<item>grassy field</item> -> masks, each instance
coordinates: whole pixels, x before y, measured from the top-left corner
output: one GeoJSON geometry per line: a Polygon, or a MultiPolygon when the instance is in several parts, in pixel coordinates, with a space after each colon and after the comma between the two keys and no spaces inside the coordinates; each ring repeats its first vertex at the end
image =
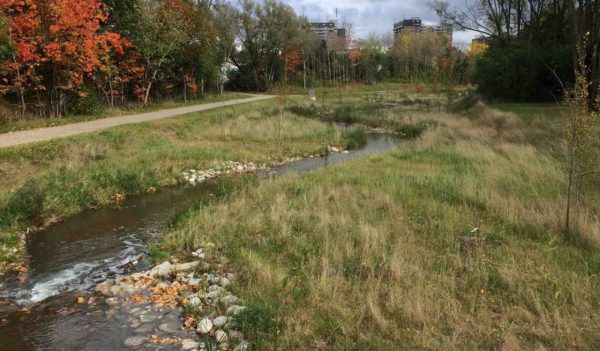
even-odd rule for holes
{"type": "Polygon", "coordinates": [[[155,111],[157,110],[175,108],[190,105],[211,103],[249,97],[245,94],[235,93],[226,93],[222,95],[208,95],[204,98],[200,99],[189,100],[185,102],[168,101],[154,104],[146,107],[134,107],[126,109],[108,109],[96,114],[67,116],[60,118],[29,118],[6,121],[0,124],[0,133],[56,126],[99,119],[104,118],[121,116],[155,111]]]}
{"type": "MultiPolygon", "coordinates": [[[[212,256],[242,275],[235,292],[250,306],[238,319],[257,350],[385,350],[412,349],[592,350],[600,348],[600,231],[598,187],[588,187],[575,232],[567,238],[562,232],[565,203],[566,178],[559,150],[565,150],[560,138],[562,127],[559,119],[546,118],[546,108],[534,113],[524,106],[503,106],[515,112],[502,112],[479,105],[461,115],[423,111],[410,113],[412,120],[435,122],[418,137],[393,152],[302,175],[293,175],[258,184],[249,184],[229,199],[191,210],[179,219],[174,230],[163,240],[161,249],[182,256],[210,242],[217,244],[212,256]]],[[[409,116],[399,111],[387,110],[384,119],[404,121],[409,116]]]]}
{"type": "MultiPolygon", "coordinates": [[[[284,89],[287,94],[298,95],[307,95],[309,89],[314,89],[318,99],[335,97],[339,95],[365,95],[382,94],[386,93],[395,94],[401,93],[406,94],[416,94],[418,89],[420,94],[430,93],[432,89],[445,90],[447,87],[440,85],[435,86],[430,84],[422,83],[382,82],[368,85],[362,84],[349,84],[329,87],[323,86],[305,89],[300,86],[288,86],[284,89]]],[[[272,94],[277,94],[281,92],[281,87],[275,87],[269,92],[272,94]]],[[[467,89],[463,86],[451,88],[460,91],[467,89]]]]}
{"type": "Polygon", "coordinates": [[[182,172],[191,169],[208,169],[228,160],[262,163],[267,164],[283,160],[287,157],[327,151],[327,145],[345,146],[356,143],[355,134],[314,121],[285,112],[281,125],[281,140],[279,136],[279,122],[277,108],[268,101],[203,112],[154,122],[118,127],[99,132],[59,140],[0,150],[0,262],[6,262],[17,255],[20,242],[17,234],[30,226],[35,228],[76,213],[85,208],[105,206],[121,195],[141,193],[152,187],[159,188],[184,182],[182,172]]]}

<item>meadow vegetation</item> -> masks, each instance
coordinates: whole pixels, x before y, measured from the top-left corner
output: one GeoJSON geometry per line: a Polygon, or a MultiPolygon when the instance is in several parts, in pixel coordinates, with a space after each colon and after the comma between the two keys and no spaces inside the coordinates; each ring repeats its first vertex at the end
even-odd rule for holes
{"type": "MultiPolygon", "coordinates": [[[[226,265],[243,277],[234,290],[250,307],[237,319],[257,349],[369,349],[373,350],[452,349],[595,349],[600,343],[600,297],[599,293],[600,253],[599,187],[590,186],[580,209],[575,236],[565,237],[562,232],[566,191],[561,121],[553,117],[556,108],[531,110],[521,105],[503,105],[504,112],[479,104],[458,115],[424,110],[410,112],[413,123],[427,122],[429,126],[418,138],[405,143],[395,151],[305,174],[291,175],[265,182],[241,182],[234,196],[191,210],[180,216],[173,229],[161,243],[161,249],[181,256],[209,243],[215,243],[214,257],[226,256],[226,265]]],[[[400,110],[388,109],[375,119],[403,122],[409,116],[400,110]]],[[[318,105],[313,108],[325,111],[332,106],[318,105]]]]}
{"type": "Polygon", "coordinates": [[[146,192],[150,188],[161,188],[183,183],[182,172],[191,169],[206,169],[214,167],[225,161],[254,162],[260,164],[269,164],[282,161],[289,157],[326,152],[328,145],[341,147],[360,146],[361,134],[303,118],[286,112],[279,125],[277,108],[267,101],[204,112],[153,122],[118,127],[90,134],[0,150],[0,226],[3,248],[0,261],[6,261],[11,251],[20,245],[17,233],[29,228],[41,227],[87,208],[113,204],[126,195],[146,192]]]}

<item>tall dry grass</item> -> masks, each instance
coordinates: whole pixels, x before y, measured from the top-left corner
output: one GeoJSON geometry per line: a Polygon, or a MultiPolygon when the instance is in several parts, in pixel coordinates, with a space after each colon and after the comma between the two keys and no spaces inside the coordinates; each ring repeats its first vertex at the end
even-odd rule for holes
{"type": "Polygon", "coordinates": [[[476,118],[436,113],[413,114],[413,119],[435,120],[437,127],[430,128],[421,138],[402,145],[397,151],[302,175],[290,176],[249,187],[228,201],[191,211],[163,241],[163,248],[182,255],[209,242],[216,243],[231,269],[239,271],[243,279],[235,289],[251,307],[257,322],[244,325],[256,349],[378,350],[419,349],[500,349],[505,350],[596,349],[600,344],[598,219],[589,208],[581,214],[580,241],[564,240],[559,229],[563,206],[565,181],[559,161],[527,141],[528,129],[516,116],[490,111],[476,118]],[[260,322],[265,316],[279,332],[270,332],[260,322]]]}

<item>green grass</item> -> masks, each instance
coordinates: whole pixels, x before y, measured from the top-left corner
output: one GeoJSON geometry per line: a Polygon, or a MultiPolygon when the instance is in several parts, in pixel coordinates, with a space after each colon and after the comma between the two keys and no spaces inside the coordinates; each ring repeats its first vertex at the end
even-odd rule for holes
{"type": "Polygon", "coordinates": [[[207,169],[229,160],[270,164],[284,160],[291,156],[302,156],[325,151],[328,145],[352,147],[364,143],[364,135],[352,132],[344,132],[339,128],[288,113],[284,114],[279,140],[277,109],[272,101],[259,102],[187,115],[153,122],[122,126],[84,135],[0,150],[0,241],[15,244],[2,246],[0,250],[0,262],[7,262],[13,255],[9,253],[20,245],[15,238],[28,227],[40,227],[76,213],[86,208],[106,206],[122,195],[143,193],[151,187],[159,189],[184,182],[182,172],[191,169],[207,169]]]}
{"type": "Polygon", "coordinates": [[[154,111],[198,104],[203,104],[245,98],[249,96],[245,94],[235,93],[226,93],[222,95],[210,95],[201,99],[188,100],[188,102],[178,101],[168,101],[152,104],[146,107],[137,106],[125,109],[107,109],[97,114],[85,115],[79,115],[67,116],[59,118],[29,118],[6,121],[0,124],[0,133],[56,126],[88,121],[104,118],[121,116],[140,113],[150,112],[154,111]]]}
{"type": "MultiPolygon", "coordinates": [[[[361,84],[350,84],[334,86],[324,86],[310,87],[310,83],[306,90],[300,86],[286,86],[284,90],[287,94],[298,95],[308,95],[308,90],[314,89],[318,99],[325,97],[325,99],[335,98],[339,95],[363,95],[382,94],[386,95],[389,91],[390,94],[416,94],[417,86],[419,86],[422,94],[428,94],[434,86],[430,84],[418,83],[381,82],[369,85],[361,84]]],[[[274,87],[269,93],[276,94],[282,90],[278,87],[274,87]]],[[[459,91],[466,89],[466,87],[460,86],[452,88],[459,91]]],[[[444,87],[437,87],[439,89],[443,91],[444,87]]]]}
{"type": "Polygon", "coordinates": [[[598,275],[600,267],[600,223],[597,212],[598,190],[588,189],[575,236],[567,238],[561,232],[565,200],[564,192],[566,179],[562,163],[539,142],[527,139],[536,127],[525,123],[513,115],[491,110],[482,110],[463,116],[432,112],[418,117],[422,120],[433,120],[437,123],[415,140],[406,143],[396,151],[305,174],[293,175],[243,188],[236,196],[186,213],[162,242],[161,249],[184,256],[209,242],[216,243],[241,278],[235,292],[254,307],[241,317],[245,332],[258,350],[287,349],[377,350],[450,349],[468,350],[575,349],[594,350],[600,343],[600,300],[598,275]]]}
{"type": "Polygon", "coordinates": [[[304,99],[293,98],[287,110],[295,114],[328,122],[337,122],[361,124],[373,128],[381,128],[411,138],[418,137],[428,128],[435,125],[434,121],[421,118],[424,114],[434,111],[440,111],[443,105],[447,104],[447,99],[442,95],[435,97],[428,95],[423,95],[413,98],[400,94],[369,96],[354,94],[349,94],[315,102],[308,102],[304,99]]]}
{"type": "Polygon", "coordinates": [[[501,111],[513,113],[517,115],[525,121],[527,122],[535,119],[540,118],[546,121],[556,121],[563,117],[565,109],[563,105],[556,103],[495,103],[490,106],[501,111]]]}

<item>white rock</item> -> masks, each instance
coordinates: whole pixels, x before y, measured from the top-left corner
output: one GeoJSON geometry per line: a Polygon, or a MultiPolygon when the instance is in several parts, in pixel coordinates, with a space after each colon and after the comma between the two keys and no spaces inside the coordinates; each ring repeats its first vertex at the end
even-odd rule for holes
{"type": "Polygon", "coordinates": [[[189,304],[192,306],[196,307],[202,304],[200,298],[195,296],[189,299],[189,304]]]}
{"type": "Polygon", "coordinates": [[[229,284],[230,286],[230,282],[229,279],[228,279],[224,277],[221,278],[220,279],[220,283],[219,281],[220,286],[224,288],[228,286],[229,284]]]}
{"type": "Polygon", "coordinates": [[[228,296],[224,296],[220,301],[226,306],[229,306],[238,304],[240,299],[233,295],[226,295],[228,296]]]}
{"type": "Polygon", "coordinates": [[[228,320],[228,318],[224,316],[219,316],[215,318],[214,318],[212,322],[214,326],[218,327],[219,328],[223,327],[227,322],[228,320]]]}
{"type": "Polygon", "coordinates": [[[229,316],[230,315],[234,316],[241,312],[245,309],[245,307],[236,305],[233,305],[228,308],[226,312],[229,316]]]}
{"type": "Polygon", "coordinates": [[[219,284],[220,280],[220,278],[219,276],[209,275],[208,278],[208,282],[211,284],[219,284]]]}
{"type": "Polygon", "coordinates": [[[198,333],[203,335],[208,333],[212,330],[213,326],[213,325],[210,319],[208,318],[204,318],[199,322],[196,330],[198,333]]]}
{"type": "Polygon", "coordinates": [[[228,336],[226,332],[220,329],[216,331],[215,336],[216,339],[218,343],[223,343],[228,341],[228,336]]]}
{"type": "Polygon", "coordinates": [[[171,271],[176,273],[183,272],[188,272],[193,270],[198,266],[200,262],[198,261],[194,261],[192,262],[184,263],[172,265],[171,271]]]}
{"type": "Polygon", "coordinates": [[[207,293],[205,296],[210,299],[213,300],[215,300],[220,297],[221,293],[221,290],[215,290],[217,291],[212,291],[207,293]]]}
{"type": "Polygon", "coordinates": [[[191,278],[188,280],[188,284],[194,286],[200,285],[199,284],[201,280],[197,278],[191,278]]]}
{"type": "Polygon", "coordinates": [[[127,347],[136,347],[141,345],[146,341],[146,337],[138,336],[128,337],[124,342],[124,345],[127,347]]]}
{"type": "Polygon", "coordinates": [[[166,278],[170,276],[172,272],[173,267],[172,266],[167,260],[159,265],[156,266],[151,269],[149,273],[150,276],[155,277],[166,278]]]}
{"type": "Polygon", "coordinates": [[[215,291],[221,291],[223,288],[217,285],[213,285],[209,286],[207,290],[210,292],[215,291]]]}
{"type": "Polygon", "coordinates": [[[197,342],[191,339],[184,339],[182,343],[182,350],[187,351],[187,350],[191,350],[196,348],[199,346],[199,342],[197,342]]]}

